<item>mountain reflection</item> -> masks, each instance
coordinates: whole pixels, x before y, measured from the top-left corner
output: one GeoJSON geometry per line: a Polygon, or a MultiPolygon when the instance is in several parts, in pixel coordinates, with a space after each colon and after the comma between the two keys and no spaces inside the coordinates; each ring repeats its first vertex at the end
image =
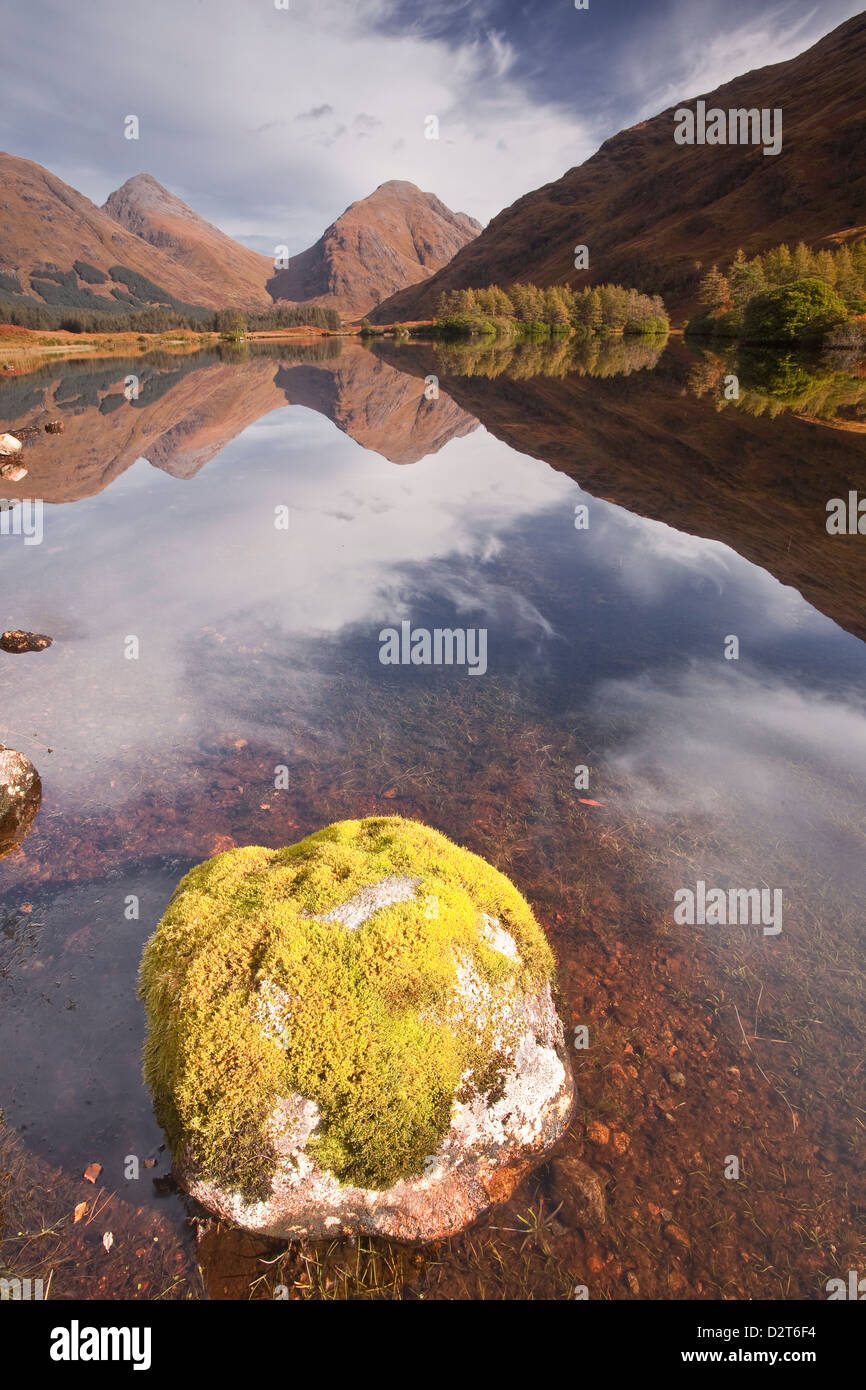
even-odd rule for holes
{"type": "Polygon", "coordinates": [[[6,429],[62,418],[63,434],[36,436],[23,453],[29,476],[15,490],[54,503],[78,501],[106,488],[141,458],[177,479],[192,479],[248,428],[286,405],[317,411],[360,445],[396,464],[415,464],[482,425],[515,450],[542,459],[578,482],[585,491],[692,534],[722,541],[803,594],[814,606],[859,636],[866,636],[866,575],[856,538],[826,534],[827,505],[834,498],[866,493],[866,384],[863,365],[841,353],[810,361],[787,354],[737,354],[723,349],[693,352],[678,340],[597,337],[499,346],[491,341],[437,344],[376,339],[370,349],[356,340],[264,345],[184,356],[50,362],[29,374],[0,381],[0,416],[6,429]],[[138,392],[128,400],[130,378],[138,392]]]}

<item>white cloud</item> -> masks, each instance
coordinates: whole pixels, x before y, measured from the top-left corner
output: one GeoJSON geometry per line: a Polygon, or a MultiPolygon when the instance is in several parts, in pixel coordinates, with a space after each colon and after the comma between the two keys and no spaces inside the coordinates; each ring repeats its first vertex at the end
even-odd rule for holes
{"type": "Polygon", "coordinates": [[[586,125],[562,107],[526,91],[509,74],[515,57],[508,42],[496,30],[457,46],[408,32],[387,34],[374,26],[389,10],[378,0],[346,5],[333,0],[293,0],[290,11],[277,10],[265,0],[218,0],[179,8],[174,0],[150,0],[146,8],[103,2],[70,9],[65,0],[45,0],[35,7],[15,7],[5,35],[9,51],[38,52],[38,78],[28,66],[12,72],[0,130],[5,148],[41,161],[99,203],[128,176],[145,169],[225,230],[262,250],[287,241],[294,253],[312,242],[347,205],[390,178],[406,178],[434,192],[450,206],[486,221],[507,203],[588,155],[594,145],[586,125]],[[131,112],[141,118],[140,141],[123,139],[122,118],[131,112]],[[431,113],[440,117],[440,140],[426,140],[423,121],[431,113]]]}
{"type": "Polygon", "coordinates": [[[640,119],[646,119],[676,103],[696,97],[753,70],[790,59],[810,47],[839,22],[857,12],[857,5],[815,6],[804,13],[784,4],[757,14],[750,22],[720,23],[720,11],[714,7],[705,8],[680,0],[663,22],[639,27],[624,61],[637,91],[641,93],[640,119]]]}
{"type": "Polygon", "coordinates": [[[756,677],[720,661],[717,671],[697,662],[686,663],[674,682],[645,674],[635,679],[603,682],[596,693],[595,706],[603,718],[634,729],[610,760],[620,786],[617,802],[648,821],[684,817],[708,817],[724,840],[761,843],[770,816],[774,834],[814,852],[820,844],[826,853],[837,853],[852,833],[862,841],[862,788],[866,774],[866,707],[858,691],[812,689],[782,672],[756,677]]]}

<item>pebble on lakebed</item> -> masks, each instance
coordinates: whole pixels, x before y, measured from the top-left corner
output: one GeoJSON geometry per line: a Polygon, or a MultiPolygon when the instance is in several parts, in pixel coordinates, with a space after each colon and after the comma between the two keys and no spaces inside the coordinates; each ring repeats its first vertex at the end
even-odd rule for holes
{"type": "Polygon", "coordinates": [[[42,791],[41,780],[34,764],[23,754],[0,744],[0,858],[14,850],[29,833],[41,805],[42,791]]]}
{"type": "Polygon", "coordinates": [[[46,635],[20,630],[7,630],[0,635],[0,649],[11,654],[19,654],[43,650],[52,645],[52,638],[46,635]]]}
{"type": "Polygon", "coordinates": [[[439,1240],[461,1230],[493,1203],[504,1200],[565,1132],[574,1106],[574,1083],[553,995],[553,954],[528,904],[503,874],[429,827],[397,816],[336,823],[285,849],[250,847],[220,853],[185,875],[144,951],[139,989],[149,1017],[143,1068],[183,1186],[206,1207],[243,1228],[280,1239],[366,1233],[413,1241],[439,1240]]]}

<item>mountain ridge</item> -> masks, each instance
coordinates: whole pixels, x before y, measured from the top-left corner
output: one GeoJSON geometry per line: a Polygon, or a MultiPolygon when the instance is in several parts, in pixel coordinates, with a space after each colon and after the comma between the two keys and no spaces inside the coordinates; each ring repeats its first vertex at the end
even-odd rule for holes
{"type": "Polygon", "coordinates": [[[413,284],[447,263],[455,253],[481,230],[481,224],[465,213],[453,213],[441,200],[406,180],[387,180],[366,197],[350,204],[313,245],[290,260],[289,268],[277,272],[267,284],[275,302],[310,303],[336,308],[347,318],[359,318],[399,287],[413,284]]]}
{"type": "Polygon", "coordinates": [[[543,285],[568,282],[576,287],[613,280],[661,295],[678,311],[691,306],[699,278],[710,264],[732,259],[739,246],[752,255],[780,242],[803,240],[813,245],[851,235],[866,224],[866,165],[861,152],[866,139],[866,13],[851,18],[795,58],[742,74],[709,93],[697,94],[607,139],[590,158],[552,182],[526,194],[491,220],[482,233],[423,285],[396,292],[370,315],[378,323],[429,318],[441,291],[527,281],[543,285]],[[674,140],[674,111],[702,99],[718,108],[783,108],[783,143],[779,155],[764,155],[761,145],[677,145],[674,140]],[[574,246],[589,246],[589,272],[574,270],[574,246]]]}
{"type": "Polygon", "coordinates": [[[273,261],[243,245],[208,221],[148,173],[141,173],[133,176],[109,195],[101,210],[123,227],[202,279],[211,279],[231,287],[223,302],[226,307],[270,307],[272,301],[265,284],[273,272],[273,261]]]}
{"type": "MultiPolygon", "coordinates": [[[[18,279],[22,294],[30,294],[30,277],[39,270],[68,272],[77,259],[106,275],[112,265],[121,265],[157,282],[159,286],[186,303],[215,307],[220,306],[211,286],[189,269],[180,266],[163,252],[122,227],[82,194],[38,163],[0,151],[0,273],[18,279]]],[[[90,285],[91,294],[111,305],[109,285],[97,283],[90,285]]]]}
{"type": "Polygon", "coordinates": [[[356,319],[393,291],[414,283],[443,266],[482,226],[466,214],[453,212],[435,196],[404,180],[387,180],[365,198],[352,203],[308,250],[290,259],[289,268],[275,272],[274,261],[228,236],[147,173],[137,173],[111,193],[101,208],[40,164],[3,152],[0,164],[0,298],[17,306],[50,306],[62,311],[101,311],[178,301],[175,307],[263,311],[280,304],[320,305],[356,319]],[[131,297],[119,270],[134,272],[139,298],[131,297]]]}

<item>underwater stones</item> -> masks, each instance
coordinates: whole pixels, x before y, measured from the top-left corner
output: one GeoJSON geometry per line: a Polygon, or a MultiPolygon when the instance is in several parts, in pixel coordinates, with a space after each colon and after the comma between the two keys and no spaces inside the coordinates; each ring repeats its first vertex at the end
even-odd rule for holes
{"type": "Polygon", "coordinates": [[[0,635],[0,649],[11,654],[18,654],[43,650],[52,645],[52,638],[43,634],[39,634],[20,630],[7,630],[0,635]]]}
{"type": "Polygon", "coordinates": [[[0,858],[14,850],[30,831],[41,804],[42,791],[41,780],[35,767],[25,755],[0,744],[0,858]]]}
{"type": "Polygon", "coordinates": [[[553,1159],[549,1168],[549,1182],[551,1199],[558,1218],[564,1225],[575,1228],[601,1227],[606,1221],[606,1202],[602,1178],[589,1166],[575,1157],[560,1155],[553,1159]]]}
{"type": "Polygon", "coordinates": [[[567,1128],[573,1105],[573,1081],[553,996],[553,960],[546,939],[518,890],[493,867],[426,826],[393,816],[337,823],[284,850],[247,847],[215,856],[183,878],[143,956],[140,993],[149,1014],[144,1073],[171,1146],[177,1178],[207,1208],[247,1229],[280,1238],[366,1233],[417,1241],[441,1239],[463,1228],[494,1202],[504,1200],[567,1128]]]}
{"type": "Polygon", "coordinates": [[[8,433],[0,433],[0,457],[6,457],[17,454],[22,448],[22,444],[20,440],[13,435],[8,433]]]}

